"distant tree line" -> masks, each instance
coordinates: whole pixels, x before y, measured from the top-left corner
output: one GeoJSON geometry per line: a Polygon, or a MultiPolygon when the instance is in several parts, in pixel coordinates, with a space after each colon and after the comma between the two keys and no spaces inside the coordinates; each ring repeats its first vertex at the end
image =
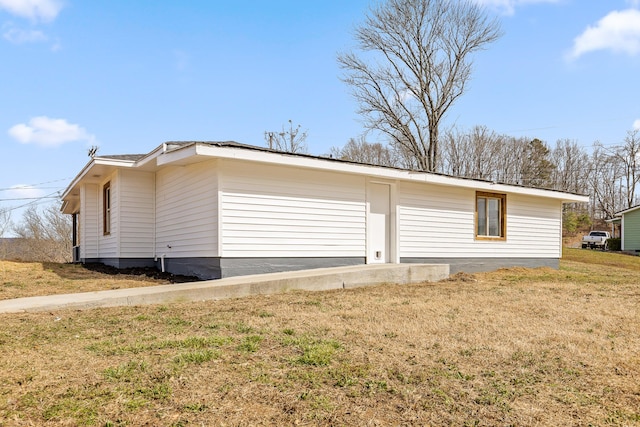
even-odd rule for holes
{"type": "Polygon", "coordinates": [[[40,209],[35,204],[24,210],[20,223],[12,223],[9,209],[0,209],[0,259],[8,259],[32,262],[71,262],[72,248],[72,224],[71,217],[62,213],[56,203],[40,209]],[[9,233],[14,237],[8,238],[9,233]]]}
{"type": "MultiPolygon", "coordinates": [[[[615,213],[639,204],[637,193],[640,181],[639,157],[640,153],[640,130],[630,131],[619,145],[606,146],[596,141],[589,150],[579,145],[575,140],[565,139],[558,140],[552,148],[541,139],[501,135],[482,126],[477,126],[468,131],[454,129],[447,131],[441,141],[441,155],[434,172],[455,176],[466,177],[522,186],[559,190],[573,193],[590,195],[591,203],[587,206],[575,203],[565,208],[585,221],[590,218],[596,221],[611,218],[615,213]]],[[[331,148],[329,155],[338,159],[414,170],[418,169],[413,154],[398,150],[396,145],[385,145],[378,143],[369,143],[362,137],[349,140],[345,146],[331,148]]]]}

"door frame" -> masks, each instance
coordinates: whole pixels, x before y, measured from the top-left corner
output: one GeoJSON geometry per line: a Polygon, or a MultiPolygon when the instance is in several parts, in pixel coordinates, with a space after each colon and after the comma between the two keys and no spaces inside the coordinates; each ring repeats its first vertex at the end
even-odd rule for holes
{"type": "Polygon", "coordinates": [[[385,185],[389,186],[389,228],[387,237],[389,248],[388,261],[385,263],[399,263],[399,245],[398,220],[399,216],[397,212],[398,208],[398,203],[397,184],[395,181],[379,179],[368,179],[366,183],[366,233],[365,258],[367,264],[377,263],[370,255],[370,248],[371,240],[369,235],[371,222],[370,218],[371,212],[372,184],[385,185]]]}

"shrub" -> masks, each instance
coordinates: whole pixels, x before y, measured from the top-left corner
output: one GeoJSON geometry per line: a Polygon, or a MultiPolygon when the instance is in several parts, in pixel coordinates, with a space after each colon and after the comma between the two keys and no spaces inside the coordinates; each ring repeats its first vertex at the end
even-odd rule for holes
{"type": "Polygon", "coordinates": [[[563,213],[563,221],[564,235],[572,235],[576,232],[578,225],[578,218],[576,213],[572,211],[568,211],[563,213]]]}
{"type": "Polygon", "coordinates": [[[621,249],[621,238],[609,238],[607,241],[608,249],[612,251],[620,251],[621,249]]]}

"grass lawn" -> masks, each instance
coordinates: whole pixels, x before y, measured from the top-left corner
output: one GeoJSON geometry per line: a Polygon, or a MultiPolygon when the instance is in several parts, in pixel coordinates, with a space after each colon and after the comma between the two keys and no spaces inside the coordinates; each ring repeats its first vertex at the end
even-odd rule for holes
{"type": "Polygon", "coordinates": [[[80,265],[72,264],[12,262],[0,260],[0,300],[24,297],[94,291],[168,284],[167,280],[154,279],[143,275],[136,276],[132,275],[106,275],[87,269],[80,265]]]}
{"type": "MultiPolygon", "coordinates": [[[[515,268],[474,275],[457,275],[450,281],[405,286],[391,285],[321,292],[300,292],[200,303],[0,315],[0,426],[63,425],[117,426],[266,425],[431,425],[439,426],[560,425],[640,426],[640,258],[578,249],[566,249],[560,270],[515,268]]],[[[143,278],[119,277],[71,275],[66,269],[78,266],[24,264],[24,276],[17,278],[1,273],[16,266],[0,262],[1,295],[30,296],[42,292],[41,283],[60,281],[68,289],[82,290],[86,286],[124,287],[143,278]]]]}

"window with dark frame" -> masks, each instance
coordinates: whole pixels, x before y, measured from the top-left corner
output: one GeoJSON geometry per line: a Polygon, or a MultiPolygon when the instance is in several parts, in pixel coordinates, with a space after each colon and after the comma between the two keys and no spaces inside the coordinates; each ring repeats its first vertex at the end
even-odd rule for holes
{"type": "Polygon", "coordinates": [[[476,195],[476,239],[499,240],[506,240],[506,195],[497,193],[477,192],[476,195]]]}
{"type": "Polygon", "coordinates": [[[103,187],[103,235],[109,235],[111,231],[111,195],[110,182],[107,182],[103,187]]]}

